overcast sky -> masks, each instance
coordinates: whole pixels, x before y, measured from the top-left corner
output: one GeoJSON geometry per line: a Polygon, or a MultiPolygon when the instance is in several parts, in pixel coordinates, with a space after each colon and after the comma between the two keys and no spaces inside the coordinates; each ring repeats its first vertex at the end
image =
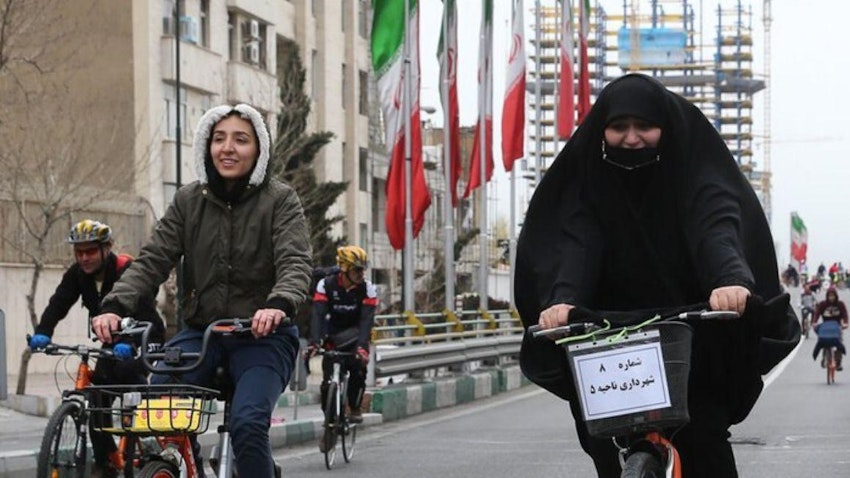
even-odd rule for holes
{"type": "MultiPolygon", "coordinates": [[[[771,131],[772,143],[771,166],[773,177],[772,204],[772,226],[780,267],[789,262],[790,212],[797,210],[807,226],[809,238],[809,264],[838,261],[850,266],[850,130],[850,86],[844,83],[850,76],[850,62],[846,58],[847,20],[850,16],[850,6],[842,0],[817,1],[817,8],[805,0],[774,0],[771,36],[772,64],[770,81],[772,98],[771,131]]],[[[495,170],[492,197],[498,197],[490,208],[495,216],[509,218],[508,178],[501,165],[499,133],[507,52],[505,45],[509,35],[510,1],[498,0],[494,17],[494,102],[495,170]]],[[[481,1],[462,0],[458,2],[460,25],[459,93],[462,125],[473,125],[476,119],[478,29],[481,1]]],[[[422,105],[435,106],[439,111],[432,118],[435,124],[441,125],[436,52],[442,4],[441,0],[421,0],[422,105]]],[[[764,72],[764,56],[762,0],[753,0],[754,57],[754,71],[760,78],[764,72]]],[[[694,10],[706,12],[705,30],[713,29],[718,1],[692,1],[694,10]]],[[[761,136],[764,132],[764,94],[755,97],[753,132],[761,136]]],[[[610,12],[621,12],[623,0],[604,0],[600,3],[610,12]]],[[[755,140],[755,160],[762,162],[763,140],[755,140]]],[[[525,0],[527,24],[533,18],[528,9],[534,5],[534,0],[525,0]]],[[[650,2],[642,0],[640,9],[648,11],[650,2]]],[[[724,6],[736,5],[737,0],[722,0],[724,6]]],[[[529,41],[534,32],[527,30],[529,41]]],[[[527,43],[526,53],[533,51],[527,43]]]]}

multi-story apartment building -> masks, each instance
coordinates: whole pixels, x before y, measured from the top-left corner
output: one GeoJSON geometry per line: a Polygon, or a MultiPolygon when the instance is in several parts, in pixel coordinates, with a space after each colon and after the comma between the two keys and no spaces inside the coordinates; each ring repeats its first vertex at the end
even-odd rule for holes
{"type": "MultiPolygon", "coordinates": [[[[135,253],[147,237],[154,221],[162,215],[178,185],[195,180],[192,145],[195,123],[208,108],[221,104],[249,103],[262,112],[274,134],[280,103],[279,63],[289,52],[287,39],[295,42],[306,71],[306,92],[313,101],[307,131],[332,131],[334,139],[321,150],[314,164],[318,181],[349,181],[348,188],[329,213],[347,218],[333,233],[371,249],[373,209],[373,158],[369,153],[369,1],[363,0],[33,0],[54,23],[26,31],[22,38],[43,45],[46,63],[55,66],[40,73],[20,66],[15,77],[25,87],[30,80],[50,82],[58,100],[37,103],[51,134],[8,121],[0,121],[0,136],[20,139],[22,163],[37,171],[36,158],[51,154],[23,144],[77,144],[70,135],[81,134],[71,125],[88,124],[82,135],[95,138],[83,153],[78,151],[79,171],[92,171],[84,179],[63,172],[56,181],[85,182],[90,189],[106,192],[55,226],[47,239],[47,266],[34,300],[39,313],[72,257],[63,237],[72,222],[89,216],[109,222],[115,229],[119,249],[135,253]]],[[[26,315],[26,294],[31,273],[26,256],[10,244],[8,232],[23,226],[15,218],[13,203],[7,193],[0,200],[0,211],[8,221],[0,252],[0,280],[13,285],[0,291],[0,305],[7,314],[7,337],[22,337],[30,330],[26,315]]],[[[21,94],[21,102],[0,102],[10,117],[21,115],[35,104],[10,82],[12,76],[0,74],[0,92],[21,94]]],[[[69,339],[85,337],[85,312],[76,309],[58,332],[70,334],[69,339]]],[[[9,365],[15,368],[24,340],[5,348],[9,365]]],[[[22,232],[11,243],[28,240],[22,232]]]]}

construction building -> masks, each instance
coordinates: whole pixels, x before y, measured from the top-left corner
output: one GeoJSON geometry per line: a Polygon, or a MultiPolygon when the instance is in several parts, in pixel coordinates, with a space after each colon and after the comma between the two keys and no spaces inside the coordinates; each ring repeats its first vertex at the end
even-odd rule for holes
{"type": "MultiPolygon", "coordinates": [[[[589,15],[588,66],[593,97],[611,80],[628,72],[639,72],[652,76],[699,107],[719,132],[764,205],[766,213],[770,217],[770,184],[769,147],[762,148],[763,158],[755,155],[756,139],[768,144],[769,130],[765,129],[759,138],[753,130],[754,96],[766,88],[765,74],[754,72],[754,16],[752,6],[742,0],[722,1],[710,7],[708,3],[684,0],[601,0],[592,2],[589,15]]],[[[530,16],[539,35],[531,39],[529,95],[530,138],[540,149],[536,166],[544,169],[563,144],[554,140],[556,89],[560,35],[561,3],[552,1],[530,16]]],[[[573,18],[579,19],[577,3],[573,2],[573,18]]],[[[533,167],[528,177],[537,177],[533,167]]],[[[770,27],[766,19],[765,30],[770,27]]]]}

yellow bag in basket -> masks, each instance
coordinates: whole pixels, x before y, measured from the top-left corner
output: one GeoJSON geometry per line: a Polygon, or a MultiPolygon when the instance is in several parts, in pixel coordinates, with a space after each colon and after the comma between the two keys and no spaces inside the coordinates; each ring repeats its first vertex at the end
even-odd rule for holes
{"type": "Polygon", "coordinates": [[[136,409],[134,416],[132,430],[137,432],[148,431],[186,431],[190,432],[198,430],[202,419],[208,419],[208,412],[204,412],[204,400],[197,398],[162,397],[162,398],[142,400],[136,409]]]}

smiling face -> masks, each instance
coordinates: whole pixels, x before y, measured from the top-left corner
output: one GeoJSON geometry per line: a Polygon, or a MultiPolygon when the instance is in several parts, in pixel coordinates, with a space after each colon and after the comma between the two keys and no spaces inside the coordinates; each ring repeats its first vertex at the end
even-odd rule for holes
{"type": "Polygon", "coordinates": [[[210,152],[214,166],[228,189],[234,185],[236,181],[250,173],[257,159],[259,151],[258,141],[251,123],[237,115],[230,115],[217,123],[213,128],[210,145],[210,152]]]}
{"type": "Polygon", "coordinates": [[[657,147],[661,137],[662,131],[660,127],[653,125],[642,119],[634,117],[623,117],[612,120],[606,127],[604,131],[606,143],[610,146],[629,149],[652,148],[657,147]]]}

